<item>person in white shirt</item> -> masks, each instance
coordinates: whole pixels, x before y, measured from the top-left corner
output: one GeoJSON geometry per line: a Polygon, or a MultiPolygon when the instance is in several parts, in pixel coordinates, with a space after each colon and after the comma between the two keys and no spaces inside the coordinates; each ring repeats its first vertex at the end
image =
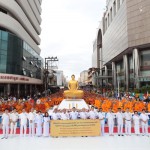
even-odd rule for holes
{"type": "Polygon", "coordinates": [[[148,137],[148,121],[149,117],[148,116],[145,112],[145,109],[143,109],[141,114],[140,115],[140,119],[142,127],[142,133],[143,135],[147,135],[148,137]]]}
{"type": "Polygon", "coordinates": [[[109,129],[109,135],[112,136],[113,136],[114,128],[114,117],[115,119],[113,112],[112,114],[112,110],[110,108],[109,111],[106,115],[106,117],[109,129]]]}
{"type": "Polygon", "coordinates": [[[75,107],[73,107],[71,112],[69,114],[71,120],[76,120],[78,116],[78,112],[77,112],[75,107]]]}
{"type": "Polygon", "coordinates": [[[49,133],[50,127],[50,117],[48,113],[49,112],[45,112],[43,119],[43,136],[48,137],[49,137],[50,131],[49,133]]]}
{"type": "Polygon", "coordinates": [[[80,120],[81,119],[87,119],[88,115],[85,108],[83,108],[79,113],[80,120]]]}
{"type": "Polygon", "coordinates": [[[96,119],[98,117],[98,113],[95,111],[94,110],[94,106],[92,106],[91,109],[88,114],[90,120],[91,119],[96,119]]]}
{"type": "Polygon", "coordinates": [[[57,109],[55,108],[52,114],[50,115],[52,120],[59,120],[60,116],[60,115],[57,109]]]}
{"type": "Polygon", "coordinates": [[[68,120],[69,119],[69,115],[67,111],[65,110],[67,109],[63,109],[61,113],[60,114],[60,119],[63,120],[68,120]]]}
{"type": "Polygon", "coordinates": [[[3,138],[7,139],[8,137],[9,130],[10,120],[10,116],[8,112],[8,109],[5,109],[5,111],[2,115],[2,123],[3,135],[2,139],[5,139],[3,138]]]}
{"type": "Polygon", "coordinates": [[[19,118],[18,112],[17,114],[15,107],[10,115],[10,123],[11,121],[10,128],[11,126],[10,134],[13,135],[14,134],[15,135],[16,134],[17,122],[19,118]]]}
{"type": "Polygon", "coordinates": [[[125,131],[126,135],[131,135],[131,127],[132,115],[129,111],[129,108],[127,108],[125,114],[124,112],[125,126],[125,131]]]}
{"type": "Polygon", "coordinates": [[[134,114],[133,118],[133,122],[135,133],[137,136],[140,135],[140,125],[139,127],[140,123],[140,118],[137,111],[135,111],[134,114]]]}
{"type": "Polygon", "coordinates": [[[98,113],[98,117],[100,120],[101,134],[103,136],[104,136],[105,130],[104,132],[105,124],[105,114],[106,113],[102,112],[102,108],[100,108],[98,113]]]}
{"type": "Polygon", "coordinates": [[[32,108],[28,115],[29,125],[29,134],[30,136],[34,136],[35,134],[35,120],[36,114],[34,113],[34,109],[32,108]]]}
{"type": "Polygon", "coordinates": [[[118,136],[120,136],[120,135],[124,136],[123,133],[123,122],[124,116],[121,110],[121,108],[118,108],[118,112],[116,114],[117,123],[118,127],[118,136]]]}
{"type": "Polygon", "coordinates": [[[20,136],[23,136],[23,133],[25,137],[26,136],[27,130],[27,125],[28,115],[25,110],[26,109],[22,109],[22,113],[19,115],[20,123],[20,136]],[[24,134],[23,132],[24,129],[24,134]]]}
{"type": "Polygon", "coordinates": [[[39,111],[36,116],[35,120],[36,126],[36,134],[38,137],[42,136],[42,131],[43,121],[43,117],[41,113],[41,111],[39,111]]]}

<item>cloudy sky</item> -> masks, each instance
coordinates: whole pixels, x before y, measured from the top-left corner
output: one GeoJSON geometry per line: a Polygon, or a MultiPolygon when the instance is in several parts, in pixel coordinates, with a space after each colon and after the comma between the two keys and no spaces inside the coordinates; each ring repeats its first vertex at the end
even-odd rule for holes
{"type": "Polygon", "coordinates": [[[87,69],[91,67],[92,61],[92,52],[93,42],[96,37],[97,29],[105,8],[106,0],[42,0],[42,23],[41,46],[40,46],[42,50],[41,55],[44,58],[50,56],[50,57],[54,56],[58,56],[59,61],[58,65],[59,69],[64,71],[64,75],[70,78],[71,74],[75,74],[77,79],[80,75],[80,72],[87,69]]]}

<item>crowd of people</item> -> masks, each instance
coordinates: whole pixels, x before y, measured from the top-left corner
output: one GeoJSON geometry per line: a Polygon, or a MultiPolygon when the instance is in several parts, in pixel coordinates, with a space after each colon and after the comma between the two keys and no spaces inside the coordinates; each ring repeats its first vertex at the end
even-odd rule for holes
{"type": "MultiPolygon", "coordinates": [[[[85,100],[88,105],[93,105],[98,108],[102,108],[104,112],[108,112],[110,108],[111,108],[114,113],[118,112],[118,108],[121,108],[123,112],[124,111],[128,108],[130,109],[128,110],[132,113],[135,111],[140,112],[144,109],[147,111],[145,112],[150,112],[150,102],[145,102],[141,100],[136,97],[132,97],[131,99],[130,95],[126,95],[120,99],[117,99],[113,97],[111,98],[105,97],[99,94],[88,92],[87,93],[85,90],[83,99],[85,100]]],[[[63,91],[60,91],[60,92],[53,94],[50,95],[46,97],[41,97],[37,99],[34,99],[30,97],[26,99],[22,98],[18,99],[15,98],[17,97],[11,97],[6,100],[0,98],[0,112],[3,112],[5,109],[12,110],[12,108],[16,108],[17,112],[20,113],[21,113],[23,108],[27,111],[25,112],[29,112],[31,108],[33,108],[37,111],[41,111],[43,113],[47,111],[49,109],[55,106],[55,105],[59,105],[64,98],[63,95],[63,91]]]]}
{"type": "Polygon", "coordinates": [[[27,132],[27,124],[29,127],[29,135],[31,136],[35,136],[35,128],[36,130],[36,136],[41,136],[43,134],[44,137],[45,136],[49,136],[49,131],[50,125],[49,127],[50,122],[50,118],[48,112],[45,112],[44,115],[39,111],[36,113],[32,107],[29,113],[27,113],[24,108],[22,111],[23,112],[19,114],[17,113],[15,107],[10,114],[8,109],[6,109],[2,115],[2,123],[3,135],[2,139],[7,139],[9,134],[9,127],[10,129],[10,135],[14,135],[16,134],[17,124],[19,119],[20,131],[20,136],[26,136],[27,132]],[[42,132],[42,127],[43,129],[43,133],[42,132]]]}
{"type": "Polygon", "coordinates": [[[133,114],[129,112],[129,108],[128,107],[124,113],[121,108],[118,108],[118,112],[117,113],[113,113],[111,108],[110,110],[110,107],[107,113],[103,112],[103,108],[97,109],[93,106],[90,107],[92,108],[86,109],[84,108],[80,110],[78,110],[74,107],[71,109],[66,110],[68,109],[59,110],[55,108],[52,113],[45,112],[44,114],[40,112],[42,111],[35,112],[33,108],[27,113],[25,109],[23,108],[21,113],[19,115],[17,112],[15,108],[14,108],[10,113],[8,109],[5,109],[4,113],[2,115],[2,123],[3,135],[2,140],[3,138],[7,139],[9,134],[12,136],[16,134],[16,130],[18,121],[19,119],[20,129],[20,136],[26,136],[27,132],[27,128],[29,125],[29,136],[37,136],[39,137],[43,135],[49,137],[50,133],[50,120],[66,120],[87,119],[99,119],[100,121],[100,126],[99,130],[101,130],[101,135],[104,136],[105,134],[105,126],[109,125],[108,126],[109,131],[109,135],[112,136],[114,135],[114,126],[116,125],[115,120],[117,121],[117,128],[118,136],[125,136],[123,135],[131,136],[131,128],[133,125],[135,134],[138,136],[141,134],[144,136],[149,136],[148,129],[148,121],[149,119],[148,114],[145,113],[145,109],[143,109],[141,114],[139,115],[137,111],[136,110],[133,114]],[[123,128],[125,124],[125,133],[123,132],[123,128]],[[140,133],[140,126],[142,129],[142,133],[140,133]],[[10,134],[9,131],[9,127],[10,129],[10,134]]]}
{"type": "Polygon", "coordinates": [[[136,134],[139,135],[140,133],[140,125],[142,128],[142,134],[148,135],[148,121],[149,119],[147,113],[150,113],[150,102],[145,102],[141,100],[136,97],[132,97],[126,93],[122,98],[117,98],[113,97],[109,98],[102,95],[91,92],[84,91],[84,96],[83,98],[88,105],[89,105],[89,109],[87,110],[83,108],[82,110],[78,110],[74,108],[70,110],[63,109],[63,110],[54,109],[53,113],[48,114],[48,110],[52,109],[56,106],[60,104],[64,98],[63,95],[63,90],[45,97],[40,97],[36,99],[29,97],[26,99],[22,98],[18,99],[15,97],[10,97],[6,100],[7,99],[0,98],[0,114],[2,117],[2,126],[4,138],[8,138],[8,132],[10,127],[10,135],[16,134],[16,130],[18,119],[20,126],[20,136],[26,136],[27,130],[27,123],[29,127],[29,135],[34,136],[34,135],[39,136],[43,135],[48,137],[49,135],[50,120],[57,120],[80,119],[100,119],[101,125],[101,132],[104,136],[104,128],[107,122],[109,129],[109,134],[113,136],[114,125],[116,125],[116,121],[117,119],[118,135],[123,135],[123,127],[125,124],[125,132],[127,135],[131,135],[131,126],[133,126],[136,134]],[[139,115],[140,112],[140,117],[139,115]]]}

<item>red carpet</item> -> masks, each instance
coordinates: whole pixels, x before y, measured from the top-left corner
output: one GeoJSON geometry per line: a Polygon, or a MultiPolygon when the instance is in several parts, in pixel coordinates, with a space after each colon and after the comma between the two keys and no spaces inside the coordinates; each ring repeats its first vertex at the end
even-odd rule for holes
{"type": "MultiPolygon", "coordinates": [[[[21,133],[20,132],[20,128],[17,128],[17,134],[21,133]]],[[[105,132],[108,133],[108,127],[105,127],[105,132]]],[[[117,127],[114,128],[114,133],[117,133],[117,127]]],[[[133,127],[131,131],[132,131],[133,134],[134,132],[134,128],[133,127]]],[[[2,134],[2,129],[0,129],[0,134],[2,134]]],[[[149,126],[148,131],[150,134],[150,128],[149,126]]],[[[123,132],[125,132],[125,129],[123,129],[123,132]]],[[[27,130],[27,135],[28,133],[28,128],[27,130]]],[[[141,133],[141,129],[140,127],[140,131],[141,133]]]]}

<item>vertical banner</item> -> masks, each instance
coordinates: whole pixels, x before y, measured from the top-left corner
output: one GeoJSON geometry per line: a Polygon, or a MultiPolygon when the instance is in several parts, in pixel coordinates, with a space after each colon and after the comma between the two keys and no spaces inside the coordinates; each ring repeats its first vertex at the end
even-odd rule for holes
{"type": "Polygon", "coordinates": [[[51,136],[57,137],[62,136],[100,136],[101,132],[100,134],[100,120],[96,119],[97,120],[86,119],[88,120],[84,120],[80,119],[82,120],[51,120],[51,136]]]}

